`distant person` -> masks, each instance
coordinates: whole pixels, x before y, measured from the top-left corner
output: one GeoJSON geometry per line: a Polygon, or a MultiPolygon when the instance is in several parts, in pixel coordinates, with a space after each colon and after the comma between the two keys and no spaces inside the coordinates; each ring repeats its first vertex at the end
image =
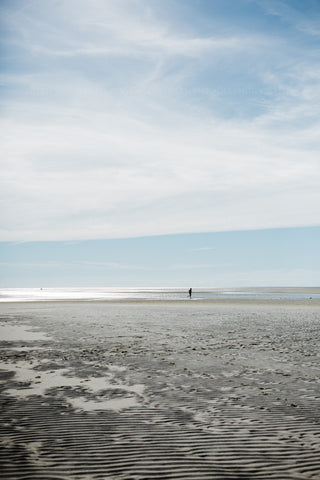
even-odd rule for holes
{"type": "Polygon", "coordinates": [[[189,297],[191,300],[192,294],[192,288],[189,288],[188,295],[189,293],[189,297]]]}

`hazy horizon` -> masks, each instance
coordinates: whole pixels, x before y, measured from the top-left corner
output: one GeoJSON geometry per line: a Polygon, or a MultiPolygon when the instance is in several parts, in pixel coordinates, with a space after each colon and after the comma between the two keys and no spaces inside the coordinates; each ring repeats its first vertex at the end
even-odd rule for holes
{"type": "Polygon", "coordinates": [[[261,287],[217,288],[192,288],[191,295],[188,287],[157,287],[152,288],[144,287],[139,288],[111,287],[101,287],[81,288],[77,287],[67,288],[12,288],[0,289],[0,304],[10,303],[31,302],[66,302],[70,301],[101,302],[112,302],[116,301],[125,302],[143,302],[158,301],[162,302],[183,301],[228,302],[241,301],[245,300],[250,302],[261,301],[301,301],[313,304],[320,301],[320,287],[261,287]]]}

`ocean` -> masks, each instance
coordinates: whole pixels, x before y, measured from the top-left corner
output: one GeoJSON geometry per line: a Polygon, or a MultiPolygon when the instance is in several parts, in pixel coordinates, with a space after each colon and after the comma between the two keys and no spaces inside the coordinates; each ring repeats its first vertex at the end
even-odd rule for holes
{"type": "MultiPolygon", "coordinates": [[[[94,301],[131,300],[139,300],[176,301],[189,299],[188,292],[189,288],[183,287],[177,288],[173,287],[167,288],[124,288],[120,287],[116,288],[103,288],[4,288],[0,290],[0,302],[64,301],[71,300],[94,301]]],[[[254,288],[193,288],[192,301],[201,300],[237,298],[260,299],[320,299],[320,287],[272,287],[254,288]]]]}

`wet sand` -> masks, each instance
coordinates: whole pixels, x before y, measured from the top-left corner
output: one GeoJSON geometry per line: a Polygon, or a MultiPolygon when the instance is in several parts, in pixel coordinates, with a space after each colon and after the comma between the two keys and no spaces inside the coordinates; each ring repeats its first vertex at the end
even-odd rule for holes
{"type": "Polygon", "coordinates": [[[315,300],[245,300],[240,301],[118,302],[56,302],[5,304],[0,305],[1,368],[0,373],[1,428],[0,479],[80,480],[107,479],[118,480],[175,479],[320,479],[320,302],[315,300]]]}

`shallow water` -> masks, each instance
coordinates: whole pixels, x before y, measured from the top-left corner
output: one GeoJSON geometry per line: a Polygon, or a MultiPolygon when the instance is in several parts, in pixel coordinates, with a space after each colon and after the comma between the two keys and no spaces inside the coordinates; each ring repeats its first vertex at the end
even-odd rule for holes
{"type": "MultiPolygon", "coordinates": [[[[0,302],[16,302],[62,300],[124,300],[128,299],[137,300],[184,300],[188,298],[188,288],[18,288],[14,289],[6,288],[0,290],[0,302]]],[[[210,288],[193,288],[192,300],[209,299],[247,298],[276,299],[307,299],[311,297],[316,299],[320,299],[320,288],[314,287],[299,287],[294,288],[285,287],[281,288],[236,288],[232,289],[210,288]]]]}

